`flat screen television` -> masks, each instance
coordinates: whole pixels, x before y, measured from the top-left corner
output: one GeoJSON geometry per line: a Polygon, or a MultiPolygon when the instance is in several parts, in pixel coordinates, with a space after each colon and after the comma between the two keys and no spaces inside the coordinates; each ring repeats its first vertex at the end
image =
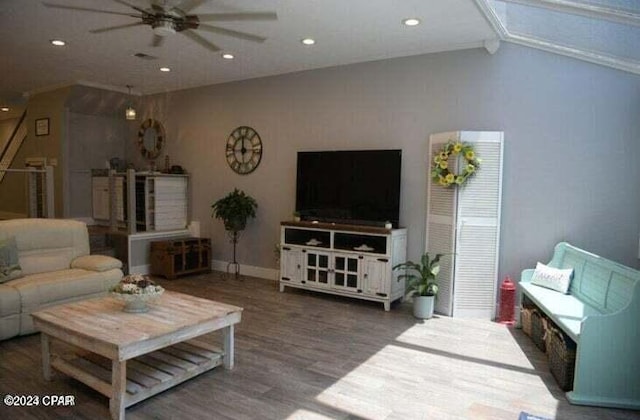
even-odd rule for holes
{"type": "Polygon", "coordinates": [[[402,153],[398,150],[322,151],[318,152],[298,152],[297,158],[296,211],[299,212],[302,220],[382,226],[386,221],[390,221],[394,227],[398,227],[400,203],[400,186],[402,153]]]}

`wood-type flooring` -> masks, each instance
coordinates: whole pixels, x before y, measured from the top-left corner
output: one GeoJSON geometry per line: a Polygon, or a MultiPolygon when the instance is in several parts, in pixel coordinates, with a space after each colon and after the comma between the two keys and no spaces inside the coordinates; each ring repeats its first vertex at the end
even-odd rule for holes
{"type": "MultiPolygon", "coordinates": [[[[280,293],[275,282],[247,277],[225,279],[219,272],[170,280],[158,280],[165,288],[244,307],[243,319],[236,329],[235,369],[227,371],[219,367],[127,409],[126,419],[517,419],[521,411],[553,419],[640,419],[640,412],[569,405],[549,371],[546,358],[522,332],[488,321],[457,319],[439,316],[423,322],[413,318],[409,303],[395,303],[389,313],[380,304],[292,289],[280,293]]],[[[107,398],[63,374],[55,373],[52,383],[42,379],[39,334],[0,341],[0,399],[7,395],[52,395],[72,395],[76,405],[68,407],[8,407],[0,401],[0,419],[54,419],[61,418],[100,419],[109,417],[107,398]]]]}

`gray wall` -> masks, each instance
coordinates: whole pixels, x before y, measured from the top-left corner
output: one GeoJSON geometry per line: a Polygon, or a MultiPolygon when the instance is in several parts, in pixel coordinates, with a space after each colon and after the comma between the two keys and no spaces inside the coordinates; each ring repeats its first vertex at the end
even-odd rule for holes
{"type": "Polygon", "coordinates": [[[237,186],[256,198],[259,204],[257,220],[250,224],[239,243],[239,262],[260,267],[274,267],[273,248],[279,237],[279,221],[290,219],[295,203],[296,151],[307,150],[399,148],[403,149],[401,224],[409,228],[408,257],[415,259],[424,251],[427,140],[430,133],[452,130],[504,130],[505,150],[500,276],[519,276],[520,270],[550,258],[553,245],[561,239],[631,266],[637,266],[640,198],[638,161],[640,157],[640,76],[505,43],[493,57],[480,49],[426,55],[317,70],[169,93],[148,98],[147,113],[161,120],[167,128],[167,152],[173,164],[183,165],[193,176],[193,217],[202,222],[202,234],[213,238],[213,259],[230,260],[230,246],[225,238],[221,221],[210,219],[210,204],[237,186]],[[262,163],[252,175],[235,175],[225,163],[224,148],[227,136],[237,125],[250,125],[260,133],[265,149],[262,163]]]}

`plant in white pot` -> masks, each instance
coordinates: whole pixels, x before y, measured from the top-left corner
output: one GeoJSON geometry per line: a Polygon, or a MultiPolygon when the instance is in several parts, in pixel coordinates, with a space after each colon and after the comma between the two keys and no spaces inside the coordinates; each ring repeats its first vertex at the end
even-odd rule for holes
{"type": "Polygon", "coordinates": [[[404,278],[406,282],[407,296],[413,296],[413,313],[416,318],[425,319],[430,319],[433,315],[435,299],[438,292],[438,286],[436,278],[440,270],[440,266],[439,262],[444,254],[437,254],[431,259],[428,252],[421,257],[420,263],[409,261],[394,266],[393,269],[403,269],[404,273],[399,275],[399,278],[404,278]]]}

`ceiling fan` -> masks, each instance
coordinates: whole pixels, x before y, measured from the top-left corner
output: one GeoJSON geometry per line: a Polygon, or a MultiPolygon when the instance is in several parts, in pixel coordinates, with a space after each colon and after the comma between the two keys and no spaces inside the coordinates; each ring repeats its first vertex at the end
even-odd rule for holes
{"type": "Polygon", "coordinates": [[[90,30],[91,33],[100,33],[144,25],[149,25],[153,30],[153,37],[151,45],[155,47],[161,46],[166,36],[179,33],[211,51],[216,52],[222,49],[203,37],[193,30],[200,30],[259,43],[264,42],[266,38],[256,35],[201,23],[206,22],[244,21],[253,20],[258,21],[277,20],[277,14],[273,12],[212,13],[207,13],[195,15],[188,13],[208,0],[182,0],[173,5],[153,0],[148,8],[144,9],[122,0],[111,0],[114,2],[129,7],[136,12],[120,12],[90,8],[86,7],[72,6],[42,2],[45,7],[118,15],[132,17],[139,20],[135,22],[90,30]]]}

